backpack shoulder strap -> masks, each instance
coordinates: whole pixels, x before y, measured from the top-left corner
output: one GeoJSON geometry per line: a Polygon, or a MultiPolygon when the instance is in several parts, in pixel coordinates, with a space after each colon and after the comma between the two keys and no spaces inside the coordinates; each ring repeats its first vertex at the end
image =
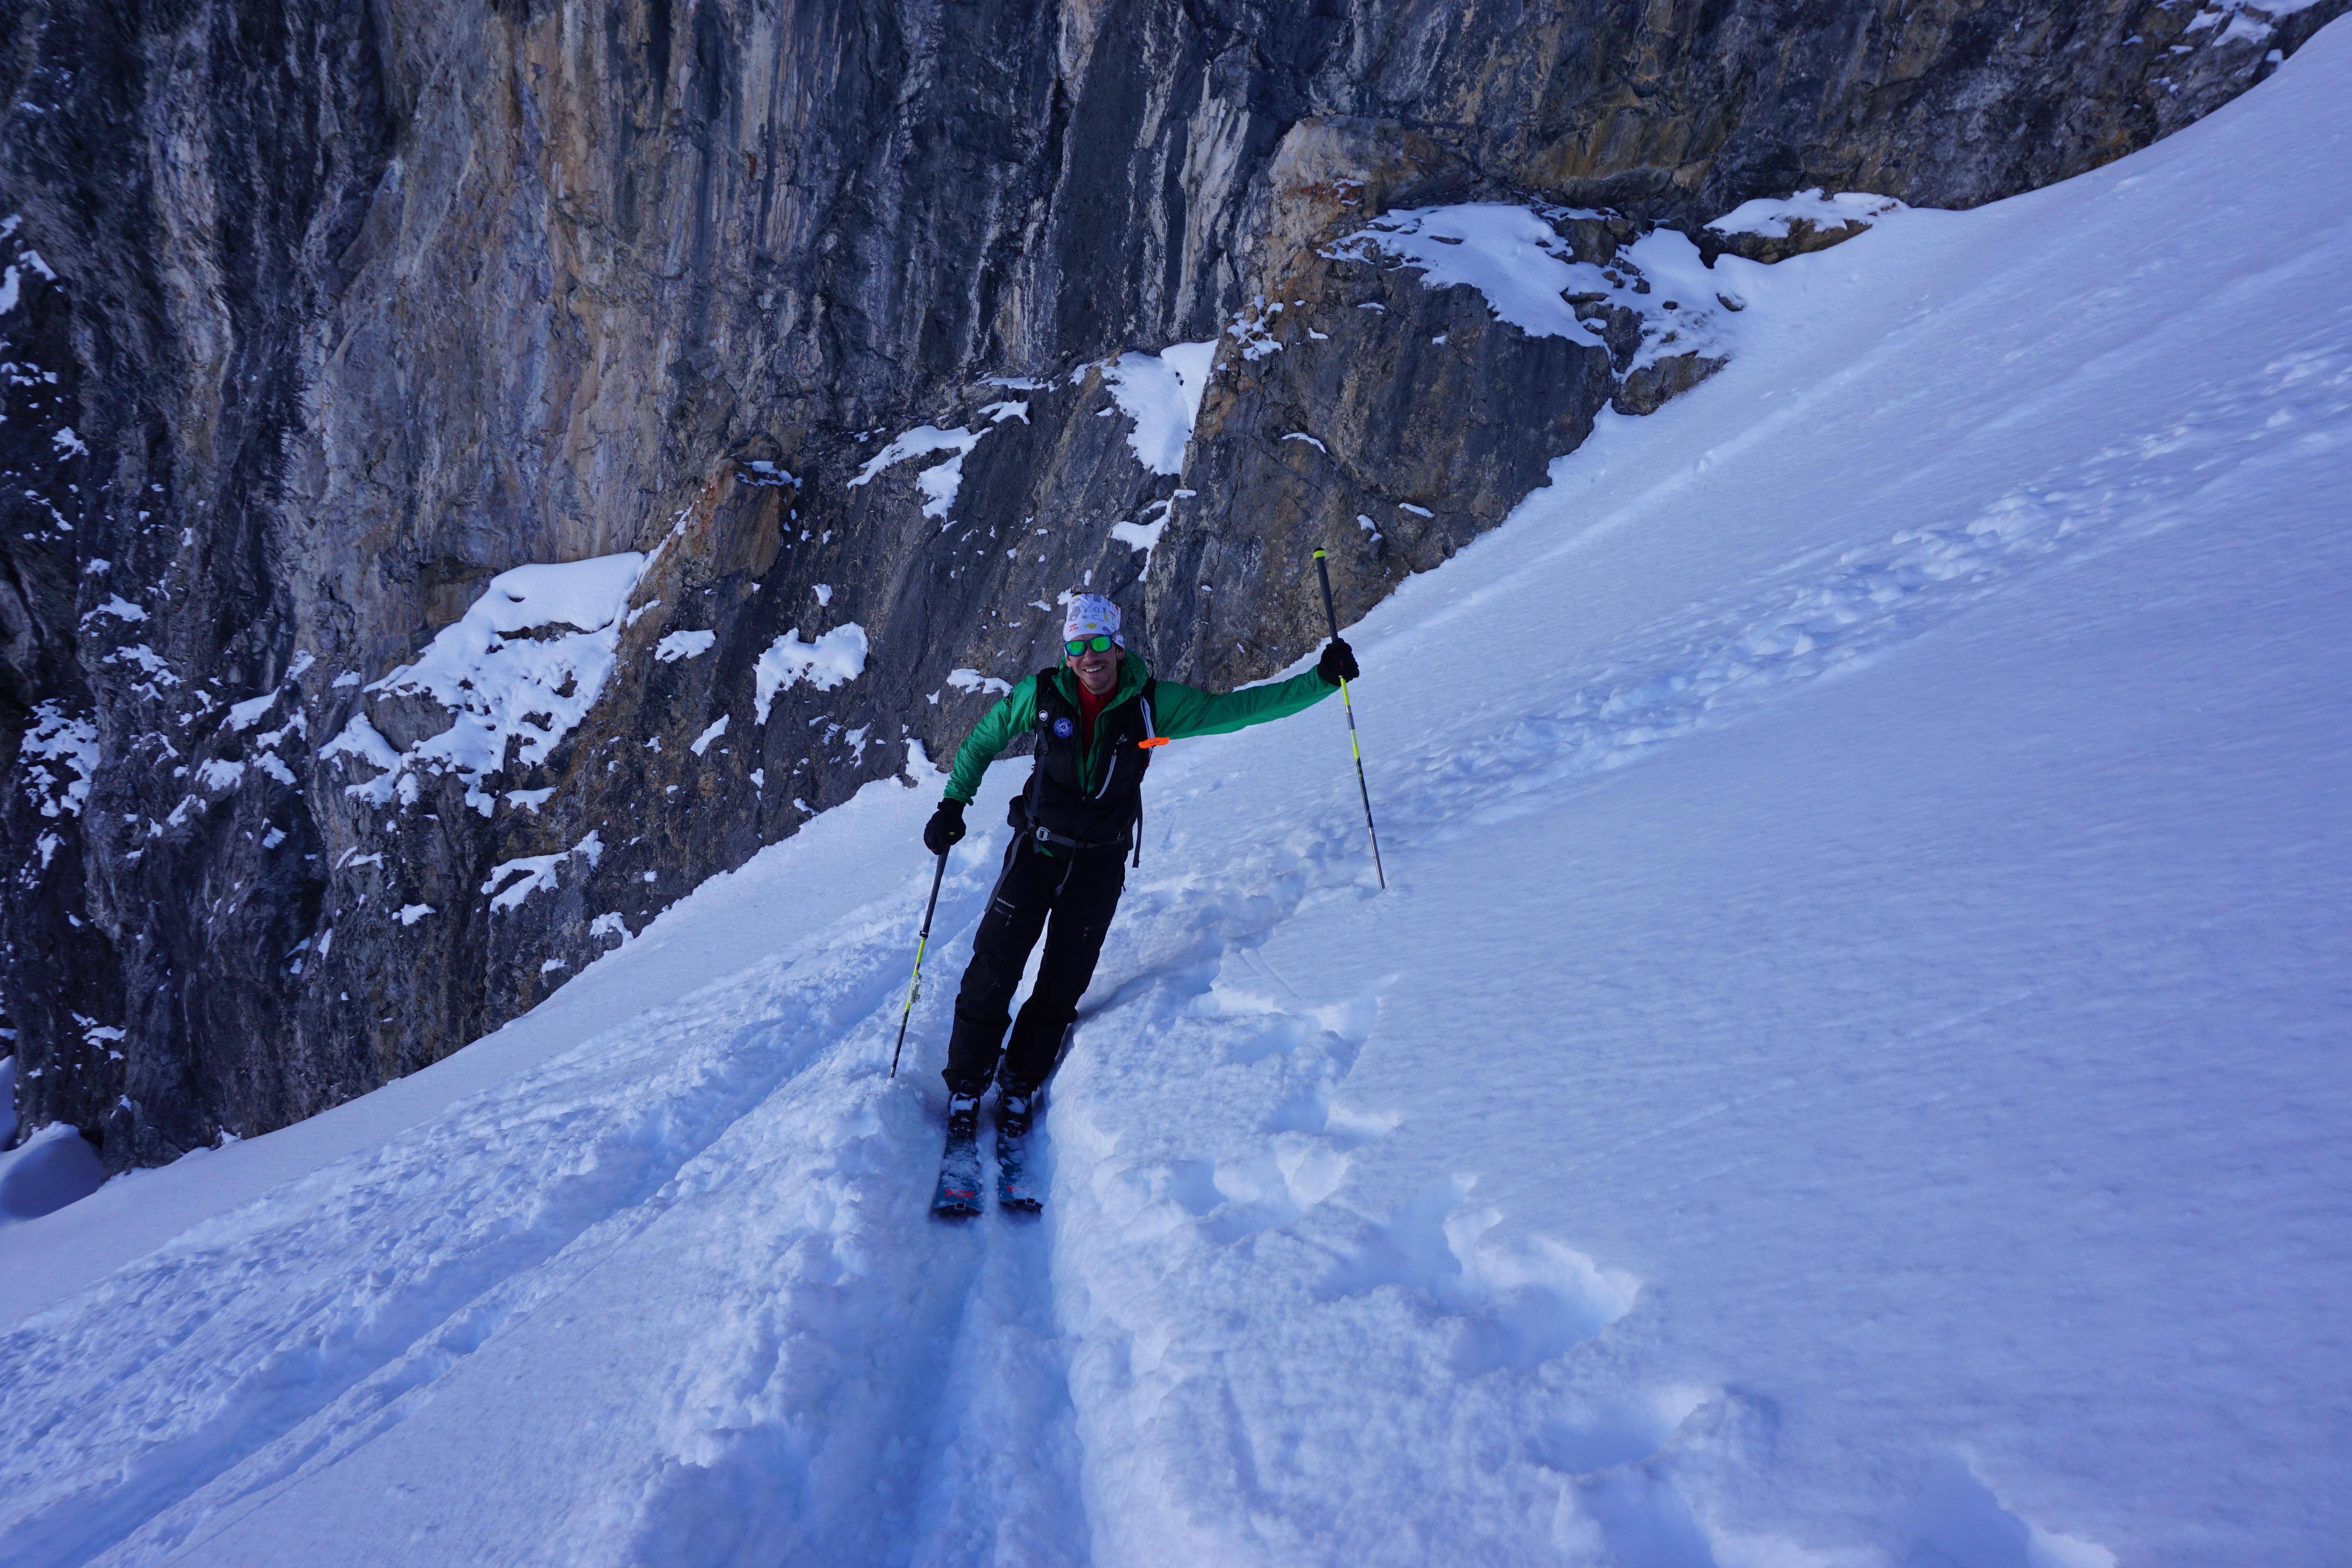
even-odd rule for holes
{"type": "Polygon", "coordinates": [[[1034,727],[1039,731],[1050,733],[1054,720],[1058,716],[1073,718],[1076,716],[1075,708],[1063,694],[1054,678],[1056,672],[1053,668],[1038,671],[1034,679],[1034,727]]]}
{"type": "MultiPolygon", "coordinates": [[[[1157,678],[1148,678],[1138,695],[1138,710],[1143,740],[1148,742],[1158,738],[1155,706],[1157,678]]],[[[1129,827],[1133,849],[1133,864],[1139,868],[1144,809],[1139,787],[1136,795],[1135,813],[1129,827]]],[[[1147,748],[1140,752],[1139,784],[1141,772],[1147,772],[1152,758],[1152,751],[1147,748]]]]}
{"type": "Polygon", "coordinates": [[[1067,713],[1068,707],[1054,679],[1055,666],[1041,669],[1034,678],[1034,710],[1032,731],[1035,739],[1032,773],[1013,804],[1013,825],[1018,831],[1027,832],[1027,824],[1021,814],[1034,815],[1044,780],[1047,749],[1051,741],[1055,716],[1067,713]]]}

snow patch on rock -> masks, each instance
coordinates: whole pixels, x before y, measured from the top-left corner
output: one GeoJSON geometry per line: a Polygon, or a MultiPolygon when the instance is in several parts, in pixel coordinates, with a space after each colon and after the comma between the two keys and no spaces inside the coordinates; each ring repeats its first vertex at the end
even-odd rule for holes
{"type": "Polygon", "coordinates": [[[93,718],[67,714],[56,701],[46,701],[34,708],[33,720],[22,742],[19,754],[25,769],[27,800],[46,817],[82,814],[99,763],[98,735],[93,718]]]}
{"type": "Polygon", "coordinates": [[[708,651],[716,643],[716,631],[702,629],[672,632],[661,638],[655,647],[655,658],[663,662],[674,662],[697,657],[708,651]]]}
{"type": "Polygon", "coordinates": [[[467,780],[467,803],[488,816],[496,796],[478,788],[479,781],[504,770],[510,752],[523,768],[542,763],[591,710],[614,667],[624,616],[648,557],[631,552],[572,563],[525,565],[497,575],[461,619],[440,632],[419,658],[363,689],[373,695],[428,697],[457,716],[452,727],[396,752],[361,711],[320,751],[320,756],[348,755],[383,770],[376,777],[348,786],[348,793],[374,805],[415,798],[416,775],[455,773],[467,780]]]}
{"type": "Polygon", "coordinates": [[[1787,198],[1759,198],[1749,201],[1705,225],[1707,229],[1725,234],[1748,234],[1769,238],[1788,238],[1793,224],[1802,222],[1820,229],[1866,226],[1887,213],[1901,210],[1905,205],[1895,198],[1866,193],[1827,194],[1817,186],[1787,198]]]}
{"type": "Polygon", "coordinates": [[[575,856],[583,858],[592,870],[599,864],[604,848],[599,833],[593,829],[571,849],[547,855],[518,858],[496,864],[479,890],[489,897],[492,912],[506,912],[520,907],[532,893],[541,889],[553,890],[558,887],[560,867],[575,856]]]}
{"type": "Polygon", "coordinates": [[[796,626],[779,637],[761,655],[754,667],[756,721],[764,725],[776,694],[803,680],[820,690],[831,690],[862,675],[869,647],[868,636],[858,623],[845,623],[809,642],[803,642],[796,626]]]}
{"type": "Polygon", "coordinates": [[[1159,542],[1165,530],[1167,519],[1164,512],[1158,520],[1148,524],[1127,521],[1116,522],[1109,531],[1112,538],[1144,554],[1148,557],[1159,542]]]}
{"type": "Polygon", "coordinates": [[[1132,423],[1128,440],[1139,461],[1151,472],[1165,475],[1178,474],[1205,393],[1216,343],[1213,341],[1170,345],[1156,354],[1131,352],[1102,365],[1102,375],[1120,412],[1132,423]]]}
{"type": "Polygon", "coordinates": [[[1000,695],[1010,694],[1011,684],[998,678],[985,676],[976,669],[959,668],[950,671],[945,679],[947,685],[961,691],[1000,695]]]}
{"type": "Polygon", "coordinates": [[[1417,268],[1426,289],[1468,285],[1480,290],[1494,315],[1531,336],[1555,336],[1587,344],[1605,344],[1610,313],[1622,309],[1639,319],[1640,348],[1618,369],[1628,375],[1665,358],[1693,354],[1714,359],[1727,358],[1735,346],[1731,310],[1717,298],[1726,280],[1706,268],[1694,242],[1675,230],[1654,230],[1622,248],[1607,265],[1579,261],[1551,220],[1603,216],[1580,210],[1487,203],[1392,211],[1323,251],[1328,258],[1417,268]]]}
{"type": "Polygon", "coordinates": [[[886,468],[905,460],[945,451],[954,454],[947,461],[919,472],[916,483],[926,498],[922,515],[932,518],[946,518],[960,488],[961,461],[988,432],[960,427],[946,429],[925,425],[898,437],[862,467],[857,476],[849,481],[850,488],[860,488],[871,482],[886,468]]]}

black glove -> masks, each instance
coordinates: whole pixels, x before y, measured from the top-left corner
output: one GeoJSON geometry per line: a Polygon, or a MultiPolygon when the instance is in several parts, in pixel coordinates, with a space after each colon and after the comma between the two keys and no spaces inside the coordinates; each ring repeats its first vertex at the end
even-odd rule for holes
{"type": "Polygon", "coordinates": [[[927,824],[923,833],[924,846],[935,856],[943,855],[965,836],[966,828],[963,819],[964,803],[951,799],[944,799],[927,824]]]}
{"type": "Polygon", "coordinates": [[[1342,639],[1334,637],[1324,649],[1316,670],[1328,684],[1336,687],[1344,681],[1357,679],[1360,675],[1360,668],[1349,646],[1342,639]]]}

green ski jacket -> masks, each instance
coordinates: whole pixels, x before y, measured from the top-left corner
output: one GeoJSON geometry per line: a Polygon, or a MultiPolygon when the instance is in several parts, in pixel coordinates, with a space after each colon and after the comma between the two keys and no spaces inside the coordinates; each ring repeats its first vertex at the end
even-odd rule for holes
{"type": "MultiPolygon", "coordinates": [[[[1159,735],[1178,739],[1229,732],[1301,711],[1338,690],[1310,668],[1284,681],[1219,695],[1165,679],[1156,683],[1153,716],[1159,735]]],[[[981,719],[955,755],[945,794],[947,799],[971,804],[986,770],[1014,738],[1030,731],[1037,722],[1036,674],[1023,679],[981,719]]],[[[1122,657],[1118,683],[1108,705],[1123,703],[1141,689],[1150,674],[1139,656],[1128,650],[1122,657]]],[[[1091,788],[1106,761],[1107,738],[1099,726],[1095,742],[1079,759],[1081,788],[1091,788]]],[[[1065,666],[1051,672],[1063,696],[1075,706],[1078,689],[1076,676],[1065,666]]]]}

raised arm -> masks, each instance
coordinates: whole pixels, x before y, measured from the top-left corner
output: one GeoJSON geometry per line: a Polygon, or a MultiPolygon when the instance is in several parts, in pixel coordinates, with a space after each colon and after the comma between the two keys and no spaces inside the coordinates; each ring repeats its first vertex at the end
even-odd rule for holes
{"type": "Polygon", "coordinates": [[[1218,695],[1171,680],[1158,681],[1154,717],[1156,730],[1163,736],[1180,738],[1229,732],[1299,712],[1333,693],[1338,687],[1314,668],[1282,681],[1218,695]]]}

